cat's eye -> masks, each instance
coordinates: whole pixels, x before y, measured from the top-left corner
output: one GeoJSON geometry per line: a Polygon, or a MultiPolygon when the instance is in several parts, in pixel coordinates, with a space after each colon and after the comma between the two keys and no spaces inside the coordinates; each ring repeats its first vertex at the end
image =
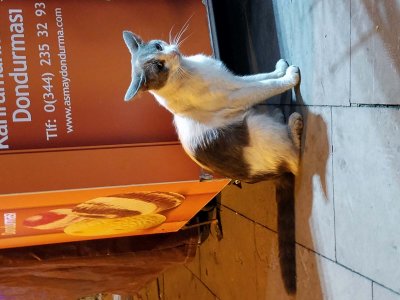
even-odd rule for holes
{"type": "Polygon", "coordinates": [[[156,61],[154,62],[156,66],[158,69],[158,70],[162,70],[164,67],[164,63],[160,61],[156,61]]]}
{"type": "Polygon", "coordinates": [[[160,43],[156,43],[155,46],[155,47],[158,51],[162,51],[163,49],[162,45],[160,43]]]}

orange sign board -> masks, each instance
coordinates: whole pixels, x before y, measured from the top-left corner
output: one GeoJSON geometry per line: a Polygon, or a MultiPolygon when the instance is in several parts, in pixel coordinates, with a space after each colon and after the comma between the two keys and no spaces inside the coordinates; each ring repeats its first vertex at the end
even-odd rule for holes
{"type": "Polygon", "coordinates": [[[142,143],[176,141],[177,139],[171,120],[171,115],[156,103],[149,94],[144,95],[133,104],[123,102],[124,95],[129,85],[131,72],[130,55],[122,38],[123,29],[134,31],[146,39],[158,38],[168,40],[170,28],[175,34],[190,17],[190,37],[182,46],[182,51],[188,54],[199,53],[211,53],[207,27],[207,19],[205,8],[200,1],[100,1],[96,0],[74,1],[27,1],[7,0],[0,3],[0,151],[9,150],[142,143]]]}
{"type": "Polygon", "coordinates": [[[129,235],[138,235],[178,231],[184,225],[211,199],[227,184],[227,180],[217,180],[210,182],[188,182],[176,184],[161,184],[155,185],[129,186],[36,193],[0,196],[1,207],[0,212],[0,248],[18,247],[22,246],[84,240],[129,235]],[[149,194],[155,191],[161,191],[165,194],[180,195],[179,201],[169,206],[158,197],[156,201],[148,200],[144,197],[136,196],[140,193],[149,194]],[[134,195],[138,201],[128,195],[134,195]]]}

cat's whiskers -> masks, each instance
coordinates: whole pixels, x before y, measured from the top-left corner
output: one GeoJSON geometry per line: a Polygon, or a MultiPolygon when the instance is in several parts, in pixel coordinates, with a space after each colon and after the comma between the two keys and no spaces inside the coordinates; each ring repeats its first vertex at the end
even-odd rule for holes
{"type": "Polygon", "coordinates": [[[177,70],[177,74],[179,79],[187,78],[191,78],[192,76],[192,74],[188,71],[183,68],[181,67],[183,66],[179,66],[177,70]]]}
{"type": "Polygon", "coordinates": [[[181,29],[175,36],[173,42],[174,45],[178,45],[179,42],[183,35],[189,27],[189,22],[193,16],[192,14],[184,24],[181,29]]]}
{"type": "Polygon", "coordinates": [[[173,41],[173,45],[174,43],[176,46],[179,37],[183,30],[187,24],[186,22],[182,27],[176,34],[174,37],[173,41]]]}
{"type": "Polygon", "coordinates": [[[181,80],[184,76],[184,75],[179,67],[174,73],[174,77],[177,77],[174,79],[181,80]]]}
{"type": "Polygon", "coordinates": [[[182,27],[182,28],[175,36],[173,40],[173,45],[177,45],[179,42],[180,38],[181,38],[183,33],[187,30],[187,27],[182,27]]]}
{"type": "Polygon", "coordinates": [[[175,44],[179,44],[180,40],[185,32],[186,32],[189,27],[189,24],[187,24],[179,34],[176,39],[175,44]]]}
{"type": "Polygon", "coordinates": [[[176,24],[172,25],[172,26],[169,32],[169,44],[172,44],[172,31],[175,25],[176,24]]]}
{"type": "Polygon", "coordinates": [[[186,74],[185,73],[181,68],[178,68],[178,74],[180,78],[180,79],[184,78],[186,74]]]}
{"type": "Polygon", "coordinates": [[[192,33],[190,34],[182,40],[176,45],[178,48],[182,45],[184,41],[188,39],[188,38],[192,36],[192,33]]]}

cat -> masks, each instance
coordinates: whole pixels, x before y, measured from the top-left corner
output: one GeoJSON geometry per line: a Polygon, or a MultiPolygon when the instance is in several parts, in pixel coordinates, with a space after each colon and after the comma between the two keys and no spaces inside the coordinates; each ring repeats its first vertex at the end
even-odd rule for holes
{"type": "Polygon", "coordinates": [[[174,122],[179,138],[186,153],[198,164],[205,169],[232,179],[253,183],[263,180],[277,178],[286,173],[297,175],[302,124],[302,116],[297,113],[292,114],[287,125],[283,123],[283,116],[279,110],[266,111],[257,106],[268,98],[286,91],[297,85],[300,79],[298,67],[290,66],[283,60],[277,61],[275,72],[245,76],[236,76],[229,71],[221,61],[204,55],[184,56],[179,50],[177,44],[156,40],[145,42],[137,35],[128,31],[123,31],[123,38],[132,56],[132,79],[124,100],[128,101],[141,91],[149,91],[159,103],[173,114],[174,122]]]}
{"type": "Polygon", "coordinates": [[[300,78],[299,67],[291,66],[283,59],[277,61],[274,72],[245,76],[238,76],[229,71],[221,61],[205,55],[184,56],[179,50],[179,44],[177,40],[167,42],[160,40],[143,41],[138,35],[128,31],[123,31],[123,38],[131,54],[132,76],[130,85],[125,96],[125,101],[129,101],[137,94],[144,91],[149,91],[159,103],[173,114],[175,127],[184,150],[196,163],[206,170],[222,175],[231,179],[252,183],[270,179],[277,179],[276,195],[278,210],[278,230],[279,256],[283,281],[288,293],[294,294],[296,290],[296,272],[294,226],[294,180],[299,170],[299,156],[303,123],[302,116],[296,112],[290,115],[286,125],[283,121],[283,114],[279,109],[272,109],[260,104],[268,98],[282,93],[298,85],[300,78]]]}

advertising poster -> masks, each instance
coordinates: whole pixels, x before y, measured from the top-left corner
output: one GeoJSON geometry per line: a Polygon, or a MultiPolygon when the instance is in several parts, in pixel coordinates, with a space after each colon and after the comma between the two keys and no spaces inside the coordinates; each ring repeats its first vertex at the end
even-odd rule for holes
{"type": "Polygon", "coordinates": [[[227,180],[216,180],[211,182],[190,182],[175,184],[164,184],[144,186],[130,186],[37,193],[14,195],[0,195],[0,200],[3,205],[0,210],[0,249],[5,248],[73,241],[132,235],[139,235],[174,232],[180,229],[227,184],[227,180]]]}
{"type": "Polygon", "coordinates": [[[170,114],[156,103],[150,94],[144,93],[132,103],[125,103],[123,99],[130,82],[131,66],[129,53],[122,38],[122,30],[130,30],[140,35],[144,39],[169,39],[169,33],[176,34],[189,19],[188,39],[182,45],[182,52],[186,54],[203,53],[211,53],[205,8],[201,1],[108,1],[103,0],[63,1],[16,1],[8,0],[0,2],[0,151],[9,150],[88,146],[177,141],[170,114]]]}

